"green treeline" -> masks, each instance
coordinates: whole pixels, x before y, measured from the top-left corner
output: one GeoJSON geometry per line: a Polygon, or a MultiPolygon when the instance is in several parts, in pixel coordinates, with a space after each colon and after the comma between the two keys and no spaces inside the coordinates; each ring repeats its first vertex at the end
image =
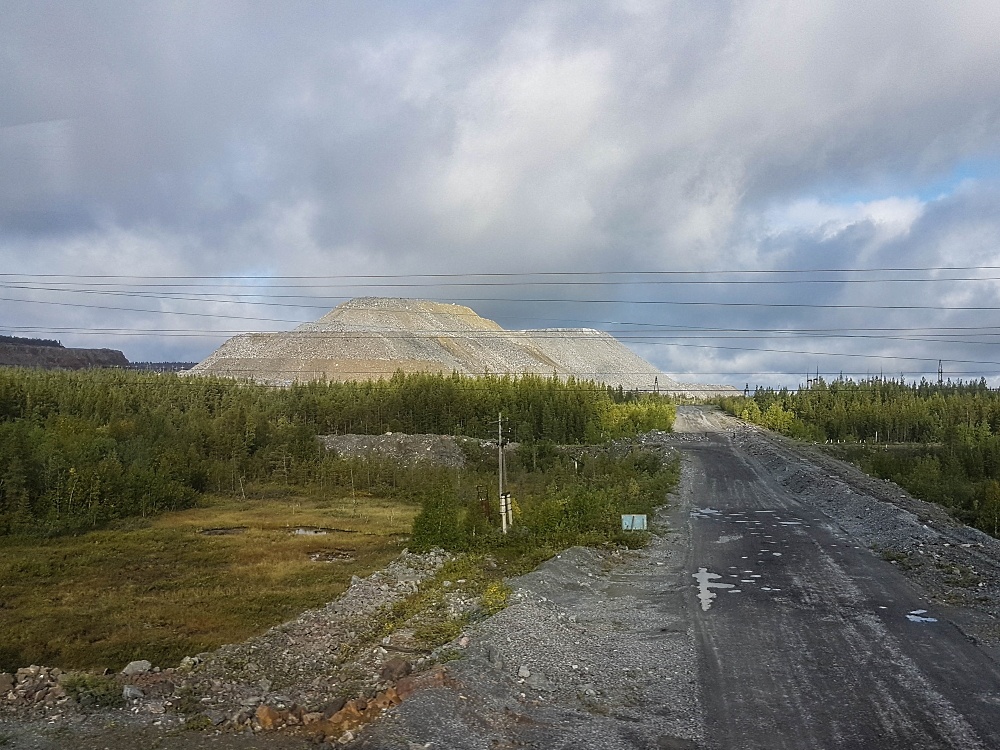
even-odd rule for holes
{"type": "Polygon", "coordinates": [[[860,465],[868,473],[894,481],[918,497],[946,506],[961,520],[1000,537],[1000,392],[989,389],[984,381],[935,385],[925,381],[910,384],[894,380],[872,379],[855,383],[851,380],[821,381],[809,388],[795,392],[759,388],[751,397],[727,397],[719,402],[731,414],[793,437],[835,444],[834,452],[860,465]]]}
{"type": "Polygon", "coordinates": [[[55,340],[32,338],[27,338],[5,335],[0,335],[0,344],[8,344],[53,347],[63,348],[61,342],[55,340]]]}
{"type": "Polygon", "coordinates": [[[512,496],[514,525],[506,536],[502,536],[495,485],[495,452],[485,452],[466,446],[471,465],[463,480],[443,485],[423,502],[421,512],[413,525],[413,547],[420,550],[439,546],[454,551],[481,551],[504,547],[516,551],[561,549],[575,545],[611,541],[635,544],[636,532],[621,532],[621,514],[642,513],[651,518],[655,508],[662,504],[679,477],[679,462],[666,463],[657,455],[634,447],[573,451],[546,442],[521,445],[507,457],[508,481],[506,488],[512,496]]]}
{"type": "Polygon", "coordinates": [[[547,442],[567,444],[594,443],[673,425],[674,405],[656,397],[643,397],[589,383],[530,377],[492,377],[473,379],[451,376],[398,374],[389,380],[357,383],[312,383],[282,388],[225,380],[111,370],[68,372],[0,368],[0,533],[55,533],[96,527],[117,519],[192,506],[202,492],[245,493],[248,484],[277,483],[292,486],[419,495],[421,486],[436,481],[433,471],[419,474],[373,460],[361,463],[336,459],[320,449],[317,434],[405,432],[495,437],[497,414],[501,412],[511,426],[510,439],[528,444],[547,442]]]}

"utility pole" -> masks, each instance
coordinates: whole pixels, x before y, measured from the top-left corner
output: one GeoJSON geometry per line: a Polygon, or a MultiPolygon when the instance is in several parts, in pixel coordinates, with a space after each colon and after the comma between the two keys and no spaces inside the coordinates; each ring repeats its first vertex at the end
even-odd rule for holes
{"type": "Polygon", "coordinates": [[[502,411],[498,416],[498,483],[500,510],[502,525],[502,533],[507,534],[508,530],[512,525],[513,518],[511,501],[509,493],[505,493],[505,459],[503,429],[503,420],[502,411]]]}
{"type": "Polygon", "coordinates": [[[938,365],[938,385],[941,386],[943,385],[943,362],[939,358],[938,365]]]}

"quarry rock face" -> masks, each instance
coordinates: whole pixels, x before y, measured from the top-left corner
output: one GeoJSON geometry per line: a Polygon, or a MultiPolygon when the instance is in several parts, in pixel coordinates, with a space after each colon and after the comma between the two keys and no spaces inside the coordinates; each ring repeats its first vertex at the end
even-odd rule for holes
{"type": "Polygon", "coordinates": [[[628,389],[671,391],[690,392],[718,392],[719,388],[677,383],[603,331],[581,328],[508,331],[465,306],[421,300],[365,297],[345,302],[313,323],[306,323],[289,332],[241,334],[230,339],[189,373],[232,377],[277,384],[326,379],[336,381],[388,378],[397,371],[408,373],[426,372],[474,376],[489,374],[557,376],[593,380],[628,389]]]}
{"type": "Polygon", "coordinates": [[[10,366],[49,369],[62,369],[71,370],[108,367],[127,367],[129,362],[121,351],[108,349],[87,349],[0,342],[0,366],[10,366]]]}

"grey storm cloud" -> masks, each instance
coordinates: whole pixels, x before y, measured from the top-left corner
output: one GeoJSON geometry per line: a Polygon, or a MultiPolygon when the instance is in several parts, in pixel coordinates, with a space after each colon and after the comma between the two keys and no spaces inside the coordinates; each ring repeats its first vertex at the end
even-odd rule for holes
{"type": "MultiPolygon", "coordinates": [[[[31,274],[177,276],[331,277],[380,274],[659,271],[715,271],[717,284],[530,287],[356,287],[329,278],[318,299],[281,302],[273,283],[254,281],[268,306],[227,303],[224,294],[249,292],[245,283],[213,287],[213,299],[127,298],[23,288],[4,290],[4,321],[13,333],[75,323],[64,342],[94,345],[96,329],[184,329],[192,332],[288,328],[357,293],[460,299],[507,326],[590,324],[610,330],[664,327],[687,338],[627,342],[668,371],[730,381],[787,382],[769,372],[799,373],[817,357],[760,350],[825,351],[822,367],[834,371],[847,354],[865,355],[842,369],[877,368],[879,355],[925,358],[903,369],[931,371],[938,343],[762,334],[740,340],[696,339],[701,328],[808,329],[925,325],[929,313],[783,305],[891,305],[918,295],[942,320],[999,324],[994,313],[961,309],[996,304],[990,281],[849,283],[727,285],[726,270],[995,266],[1000,229],[996,206],[1000,133],[1000,12],[992,2],[627,2],[610,3],[42,2],[5,4],[0,41],[0,254],[8,280],[38,282],[31,274]],[[761,307],[633,304],[643,302],[751,302],[761,307]]],[[[131,359],[200,359],[224,338],[107,334],[99,343],[123,348],[131,359]]],[[[946,349],[954,360],[988,361],[979,344],[946,349]]]]}

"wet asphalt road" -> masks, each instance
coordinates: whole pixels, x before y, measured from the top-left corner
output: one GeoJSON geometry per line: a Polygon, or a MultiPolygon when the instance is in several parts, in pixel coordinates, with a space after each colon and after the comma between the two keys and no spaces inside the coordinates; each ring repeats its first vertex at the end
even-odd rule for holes
{"type": "Polygon", "coordinates": [[[691,599],[698,642],[707,738],[711,746],[722,748],[904,748],[908,750],[950,748],[1000,748],[1000,668],[930,603],[892,566],[850,540],[825,517],[793,499],[731,439],[732,422],[701,409],[681,407],[678,431],[705,432],[706,440],[685,444],[691,549],[689,566],[698,598],[691,599]]]}

